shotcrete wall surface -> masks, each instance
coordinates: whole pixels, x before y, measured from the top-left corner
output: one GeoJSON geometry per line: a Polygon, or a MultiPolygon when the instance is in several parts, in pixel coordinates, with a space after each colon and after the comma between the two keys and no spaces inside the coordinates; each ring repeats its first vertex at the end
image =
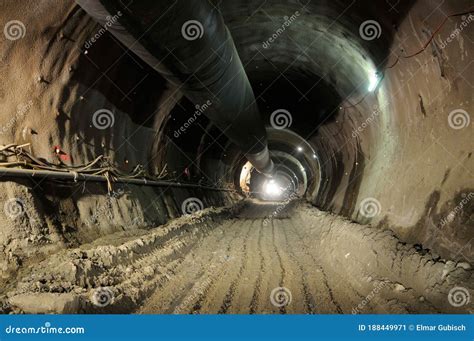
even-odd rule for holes
{"type": "MultiPolygon", "coordinates": [[[[433,301],[433,308],[420,301],[419,309],[429,312],[449,309],[435,296],[457,281],[469,282],[472,278],[469,263],[474,261],[474,173],[472,115],[474,111],[474,20],[471,14],[449,17],[441,27],[447,15],[460,13],[472,7],[472,1],[411,0],[393,5],[385,1],[224,1],[219,5],[255,93],[266,126],[273,127],[272,112],[283,109],[289,113],[292,124],[287,127],[307,140],[315,148],[321,169],[320,185],[315,193],[306,193],[312,205],[325,212],[323,222],[331,221],[331,214],[343,216],[352,222],[339,220],[326,232],[341,240],[341,250],[335,249],[307,229],[315,248],[320,244],[342,264],[345,254],[354,252],[344,239],[366,241],[364,229],[385,241],[374,249],[390,245],[415,262],[429,262],[421,268],[406,269],[420,274],[420,280],[405,278],[404,282],[415,299],[433,301]],[[440,289],[434,279],[429,289],[418,286],[433,271],[444,275],[440,289]],[[376,36],[367,36],[359,29],[367,20],[377,20],[376,36]],[[374,75],[382,79],[373,92],[367,90],[374,75]],[[423,290],[436,291],[431,297],[421,297],[423,290]],[[412,245],[405,250],[398,249],[405,243],[412,245]]],[[[196,198],[219,221],[233,216],[234,210],[220,212],[216,207],[233,206],[244,197],[238,193],[238,176],[246,158],[203,115],[189,125],[189,118],[197,108],[182,96],[179,86],[168,84],[160,75],[130,52],[72,1],[6,1],[0,2],[0,24],[20,24],[18,30],[0,35],[0,145],[18,144],[39,160],[63,166],[82,166],[102,155],[107,164],[128,174],[138,166],[151,176],[237,189],[237,192],[114,184],[111,192],[105,183],[81,182],[66,184],[53,181],[1,178],[0,186],[0,295],[18,295],[5,311],[89,311],[80,302],[96,285],[117,285],[130,312],[139,308],[137,303],[152,293],[161,279],[154,277],[161,270],[156,268],[137,274],[136,282],[146,278],[151,281],[142,291],[130,293],[127,283],[110,283],[117,260],[103,261],[111,272],[102,278],[54,287],[59,280],[48,281],[55,289],[36,288],[26,269],[59,253],[66,265],[83,245],[117,244],[127,240],[134,251],[143,248],[141,235],[156,249],[162,241],[160,233],[178,230],[166,228],[184,213],[182,206],[187,199],[196,198]],[[70,294],[61,307],[31,308],[20,295],[49,291],[70,294]],[[17,287],[19,278],[24,278],[25,288],[17,287]]],[[[171,243],[162,250],[174,255],[164,259],[178,262],[175,252],[184,245],[171,243]]],[[[203,225],[202,237],[215,227],[211,216],[203,225]]],[[[355,272],[367,266],[350,258],[355,272]]],[[[362,286],[363,278],[355,278],[352,287],[362,286]]],[[[386,278],[391,287],[396,288],[396,279],[386,278]]],[[[393,311],[407,311],[401,303],[393,311]]],[[[184,236],[193,231],[186,223],[184,236]]],[[[338,309],[350,311],[350,305],[338,309]]]]}

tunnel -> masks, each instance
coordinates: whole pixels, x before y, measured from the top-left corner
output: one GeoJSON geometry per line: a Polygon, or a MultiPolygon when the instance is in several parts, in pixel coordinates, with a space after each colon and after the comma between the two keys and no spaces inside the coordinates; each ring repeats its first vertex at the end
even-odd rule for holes
{"type": "Polygon", "coordinates": [[[0,3],[2,31],[0,50],[0,204],[0,313],[4,313],[283,314],[472,313],[474,242],[474,143],[471,119],[474,108],[474,2],[469,0],[386,0],[273,0],[189,1],[189,11],[178,10],[182,1],[102,1],[109,10],[101,23],[83,5],[89,1],[6,1],[0,3]],[[203,69],[186,67],[203,56],[213,58],[205,79],[183,79],[185,71],[194,76],[203,69]],[[119,24],[133,34],[128,42],[112,32],[119,24]],[[215,22],[216,17],[223,30],[210,34],[215,22]],[[161,57],[151,62],[140,50],[161,57]],[[184,48],[166,48],[165,39],[184,48]],[[220,75],[238,69],[223,83],[220,75]],[[263,150],[266,154],[263,164],[256,155],[263,150]],[[223,52],[227,43],[235,54],[223,52]]]}

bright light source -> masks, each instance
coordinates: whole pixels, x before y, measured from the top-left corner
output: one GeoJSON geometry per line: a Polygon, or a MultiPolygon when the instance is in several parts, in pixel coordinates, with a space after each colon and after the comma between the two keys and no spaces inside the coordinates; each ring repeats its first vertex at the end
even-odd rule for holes
{"type": "Polygon", "coordinates": [[[313,154],[313,158],[316,159],[317,159],[317,155],[315,154],[313,154]]]}
{"type": "Polygon", "coordinates": [[[298,152],[302,152],[303,150],[304,149],[300,146],[298,146],[297,149],[298,152]]]}
{"type": "Polygon", "coordinates": [[[280,196],[282,193],[282,189],[274,180],[270,180],[265,183],[264,190],[267,195],[274,196],[280,196]]]}
{"type": "Polygon", "coordinates": [[[374,91],[377,87],[381,80],[381,78],[378,72],[374,71],[369,74],[369,80],[368,91],[370,92],[374,91]]]}

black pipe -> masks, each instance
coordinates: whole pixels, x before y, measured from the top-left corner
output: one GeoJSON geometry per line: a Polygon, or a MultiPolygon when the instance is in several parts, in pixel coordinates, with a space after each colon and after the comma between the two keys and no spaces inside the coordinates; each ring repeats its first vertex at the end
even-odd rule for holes
{"type": "Polygon", "coordinates": [[[255,99],[254,94],[230,34],[219,11],[207,0],[181,0],[169,1],[143,0],[139,1],[99,0],[75,0],[78,4],[96,20],[103,25],[126,46],[159,72],[170,82],[180,87],[185,96],[198,106],[210,102],[204,113],[229,139],[239,147],[256,169],[266,174],[273,173],[273,164],[269,156],[266,133],[255,99]]]}
{"type": "MultiPolygon", "coordinates": [[[[84,174],[80,173],[59,171],[37,170],[24,169],[6,168],[0,167],[0,181],[11,181],[11,179],[20,178],[39,179],[62,180],[77,182],[107,182],[108,180],[105,176],[99,175],[84,174]]],[[[149,180],[145,178],[128,178],[118,177],[111,182],[116,183],[122,183],[147,186],[169,187],[186,188],[196,188],[208,190],[230,192],[236,192],[235,190],[231,189],[200,185],[199,184],[174,182],[163,180],[149,180]]]]}

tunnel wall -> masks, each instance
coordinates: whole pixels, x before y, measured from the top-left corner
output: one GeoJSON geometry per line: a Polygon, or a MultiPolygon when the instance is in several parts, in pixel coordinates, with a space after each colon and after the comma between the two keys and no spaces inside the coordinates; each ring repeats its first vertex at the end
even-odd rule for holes
{"type": "MultiPolygon", "coordinates": [[[[374,126],[381,138],[364,150],[365,162],[358,195],[358,206],[349,217],[361,222],[370,222],[384,228],[390,228],[404,240],[433,250],[444,258],[474,261],[474,219],[474,185],[473,178],[474,162],[472,155],[474,144],[471,117],[474,110],[474,71],[472,61],[474,50],[474,17],[464,16],[449,19],[427,47],[425,51],[414,57],[400,60],[393,68],[385,71],[385,77],[377,94],[377,107],[380,113],[374,126]],[[360,203],[367,198],[374,198],[379,206],[377,216],[368,219],[361,214],[360,203]]],[[[465,11],[472,3],[468,1],[445,2],[441,4],[436,1],[417,1],[398,27],[392,47],[389,64],[395,60],[394,54],[409,54],[418,51],[444,20],[446,15],[465,11]]],[[[370,140],[368,133],[365,137],[370,140]]]]}
{"type": "MultiPolygon", "coordinates": [[[[101,155],[115,168],[124,173],[130,173],[136,165],[142,165],[149,174],[158,176],[166,166],[168,180],[179,178],[182,170],[174,166],[189,161],[168,143],[163,128],[167,122],[169,113],[183,95],[175,88],[171,87],[156,73],[133,56],[71,1],[58,2],[54,1],[5,1],[0,4],[0,22],[4,25],[13,20],[21,21],[20,31],[12,30],[10,39],[2,33],[0,48],[0,145],[30,143],[25,149],[39,160],[70,166],[86,164],[101,155]],[[94,112],[107,109],[107,117],[94,119],[94,112]],[[56,146],[67,155],[59,160],[54,151],[56,146]]],[[[136,233],[140,230],[153,228],[181,215],[183,202],[188,198],[198,198],[204,207],[228,205],[240,199],[238,195],[223,192],[167,187],[156,187],[120,184],[112,184],[112,192],[108,192],[106,183],[79,182],[66,185],[53,181],[4,178],[0,183],[0,267],[3,280],[14,274],[33,257],[45,257],[51,252],[92,242],[113,233],[136,233]]]]}
{"type": "MultiPolygon", "coordinates": [[[[448,120],[450,112],[457,109],[465,110],[469,118],[473,110],[472,71],[473,27],[471,22],[448,43],[447,38],[460,24],[462,18],[449,19],[424,52],[385,71],[384,79],[375,94],[365,97],[369,64],[387,66],[393,62],[394,54],[417,51],[442,22],[445,14],[465,10],[470,1],[440,2],[427,0],[408,1],[391,8],[387,2],[359,1],[347,11],[345,1],[311,1],[303,3],[272,0],[252,3],[245,1],[224,2],[220,5],[249,77],[258,72],[265,77],[276,75],[290,80],[297,88],[301,79],[323,79],[343,100],[336,111],[320,119],[305,137],[314,145],[321,162],[321,186],[314,205],[357,221],[393,230],[403,240],[434,250],[444,257],[472,260],[473,202],[472,124],[460,129],[451,128],[448,120]],[[358,34],[361,21],[374,18],[381,23],[382,33],[378,40],[364,41],[358,34]],[[262,45],[293,14],[294,19],[268,48],[262,45]],[[375,215],[361,215],[361,204],[375,203],[375,215]],[[281,75],[286,67],[289,73],[281,75]]],[[[175,141],[169,142],[166,136],[171,110],[179,104],[182,95],[114,40],[70,1],[17,2],[12,0],[0,3],[2,24],[19,19],[25,26],[24,36],[16,40],[2,39],[0,50],[0,88],[1,120],[0,143],[31,143],[31,152],[39,158],[57,163],[52,148],[59,145],[68,155],[70,164],[84,164],[104,153],[117,168],[128,172],[137,164],[145,164],[150,174],[159,175],[166,163],[171,178],[181,175],[183,165],[196,160],[198,174],[200,166],[231,183],[236,157],[229,158],[218,148],[207,158],[192,149],[207,149],[196,140],[180,140],[191,149],[181,156],[175,141]],[[99,130],[92,122],[93,113],[104,108],[111,110],[114,120],[113,126],[99,130]]],[[[29,250],[63,247],[79,239],[83,242],[143,222],[142,226],[155,226],[179,214],[181,201],[190,196],[198,196],[209,205],[220,205],[236,201],[239,197],[207,192],[168,191],[150,212],[146,208],[162,190],[131,186],[119,198],[109,197],[102,185],[76,186],[75,193],[25,182],[1,182],[3,201],[19,195],[30,213],[15,222],[3,215],[1,245],[6,257],[2,264],[20,264],[29,250]],[[104,217],[90,227],[82,222],[91,221],[96,207],[109,207],[104,217]],[[117,223],[111,225],[105,216],[113,213],[117,223]],[[50,210],[43,221],[42,210],[50,210]],[[29,222],[29,216],[38,218],[34,223],[29,222]]],[[[294,128],[305,125],[309,117],[293,112],[294,128]]],[[[277,106],[267,103],[266,120],[277,106]]],[[[253,83],[258,99],[266,92],[253,83]]],[[[278,96],[289,102],[299,100],[278,96]]]]}
{"type": "MultiPolygon", "coordinates": [[[[322,83],[317,79],[322,78],[339,93],[342,101],[327,119],[321,119],[311,133],[301,134],[314,145],[321,162],[322,183],[314,205],[347,217],[355,221],[393,230],[404,241],[417,244],[447,258],[473,260],[474,253],[472,152],[474,145],[472,137],[473,85],[472,59],[474,36],[474,26],[468,15],[451,18],[437,31],[447,15],[466,11],[473,4],[469,1],[440,1],[423,0],[392,3],[387,2],[359,1],[354,3],[317,1],[293,2],[274,0],[251,3],[235,1],[221,6],[250,78],[255,74],[266,74],[274,83],[286,78],[290,90],[300,88],[295,98],[282,97],[287,109],[296,102],[304,102],[309,93],[301,87],[303,78],[313,77],[315,85],[322,83]],[[359,28],[365,20],[376,20],[380,27],[380,34],[374,39],[362,39],[359,28]],[[374,93],[368,93],[367,87],[370,71],[383,70],[384,77],[374,93]],[[408,55],[420,50],[434,33],[434,38],[424,51],[411,58],[402,59],[393,67],[397,55],[408,55]]],[[[258,79],[254,84],[258,98],[265,97],[264,110],[268,109],[267,124],[271,124],[269,112],[282,108],[277,95],[268,102],[267,94],[272,91],[271,86],[260,89],[258,79]]],[[[298,132],[297,122],[309,124],[312,119],[309,112],[301,117],[296,109],[290,112],[293,126],[287,127],[298,132]]],[[[325,97],[321,92],[321,97],[315,97],[313,115],[317,115],[318,105],[325,97]]]]}

